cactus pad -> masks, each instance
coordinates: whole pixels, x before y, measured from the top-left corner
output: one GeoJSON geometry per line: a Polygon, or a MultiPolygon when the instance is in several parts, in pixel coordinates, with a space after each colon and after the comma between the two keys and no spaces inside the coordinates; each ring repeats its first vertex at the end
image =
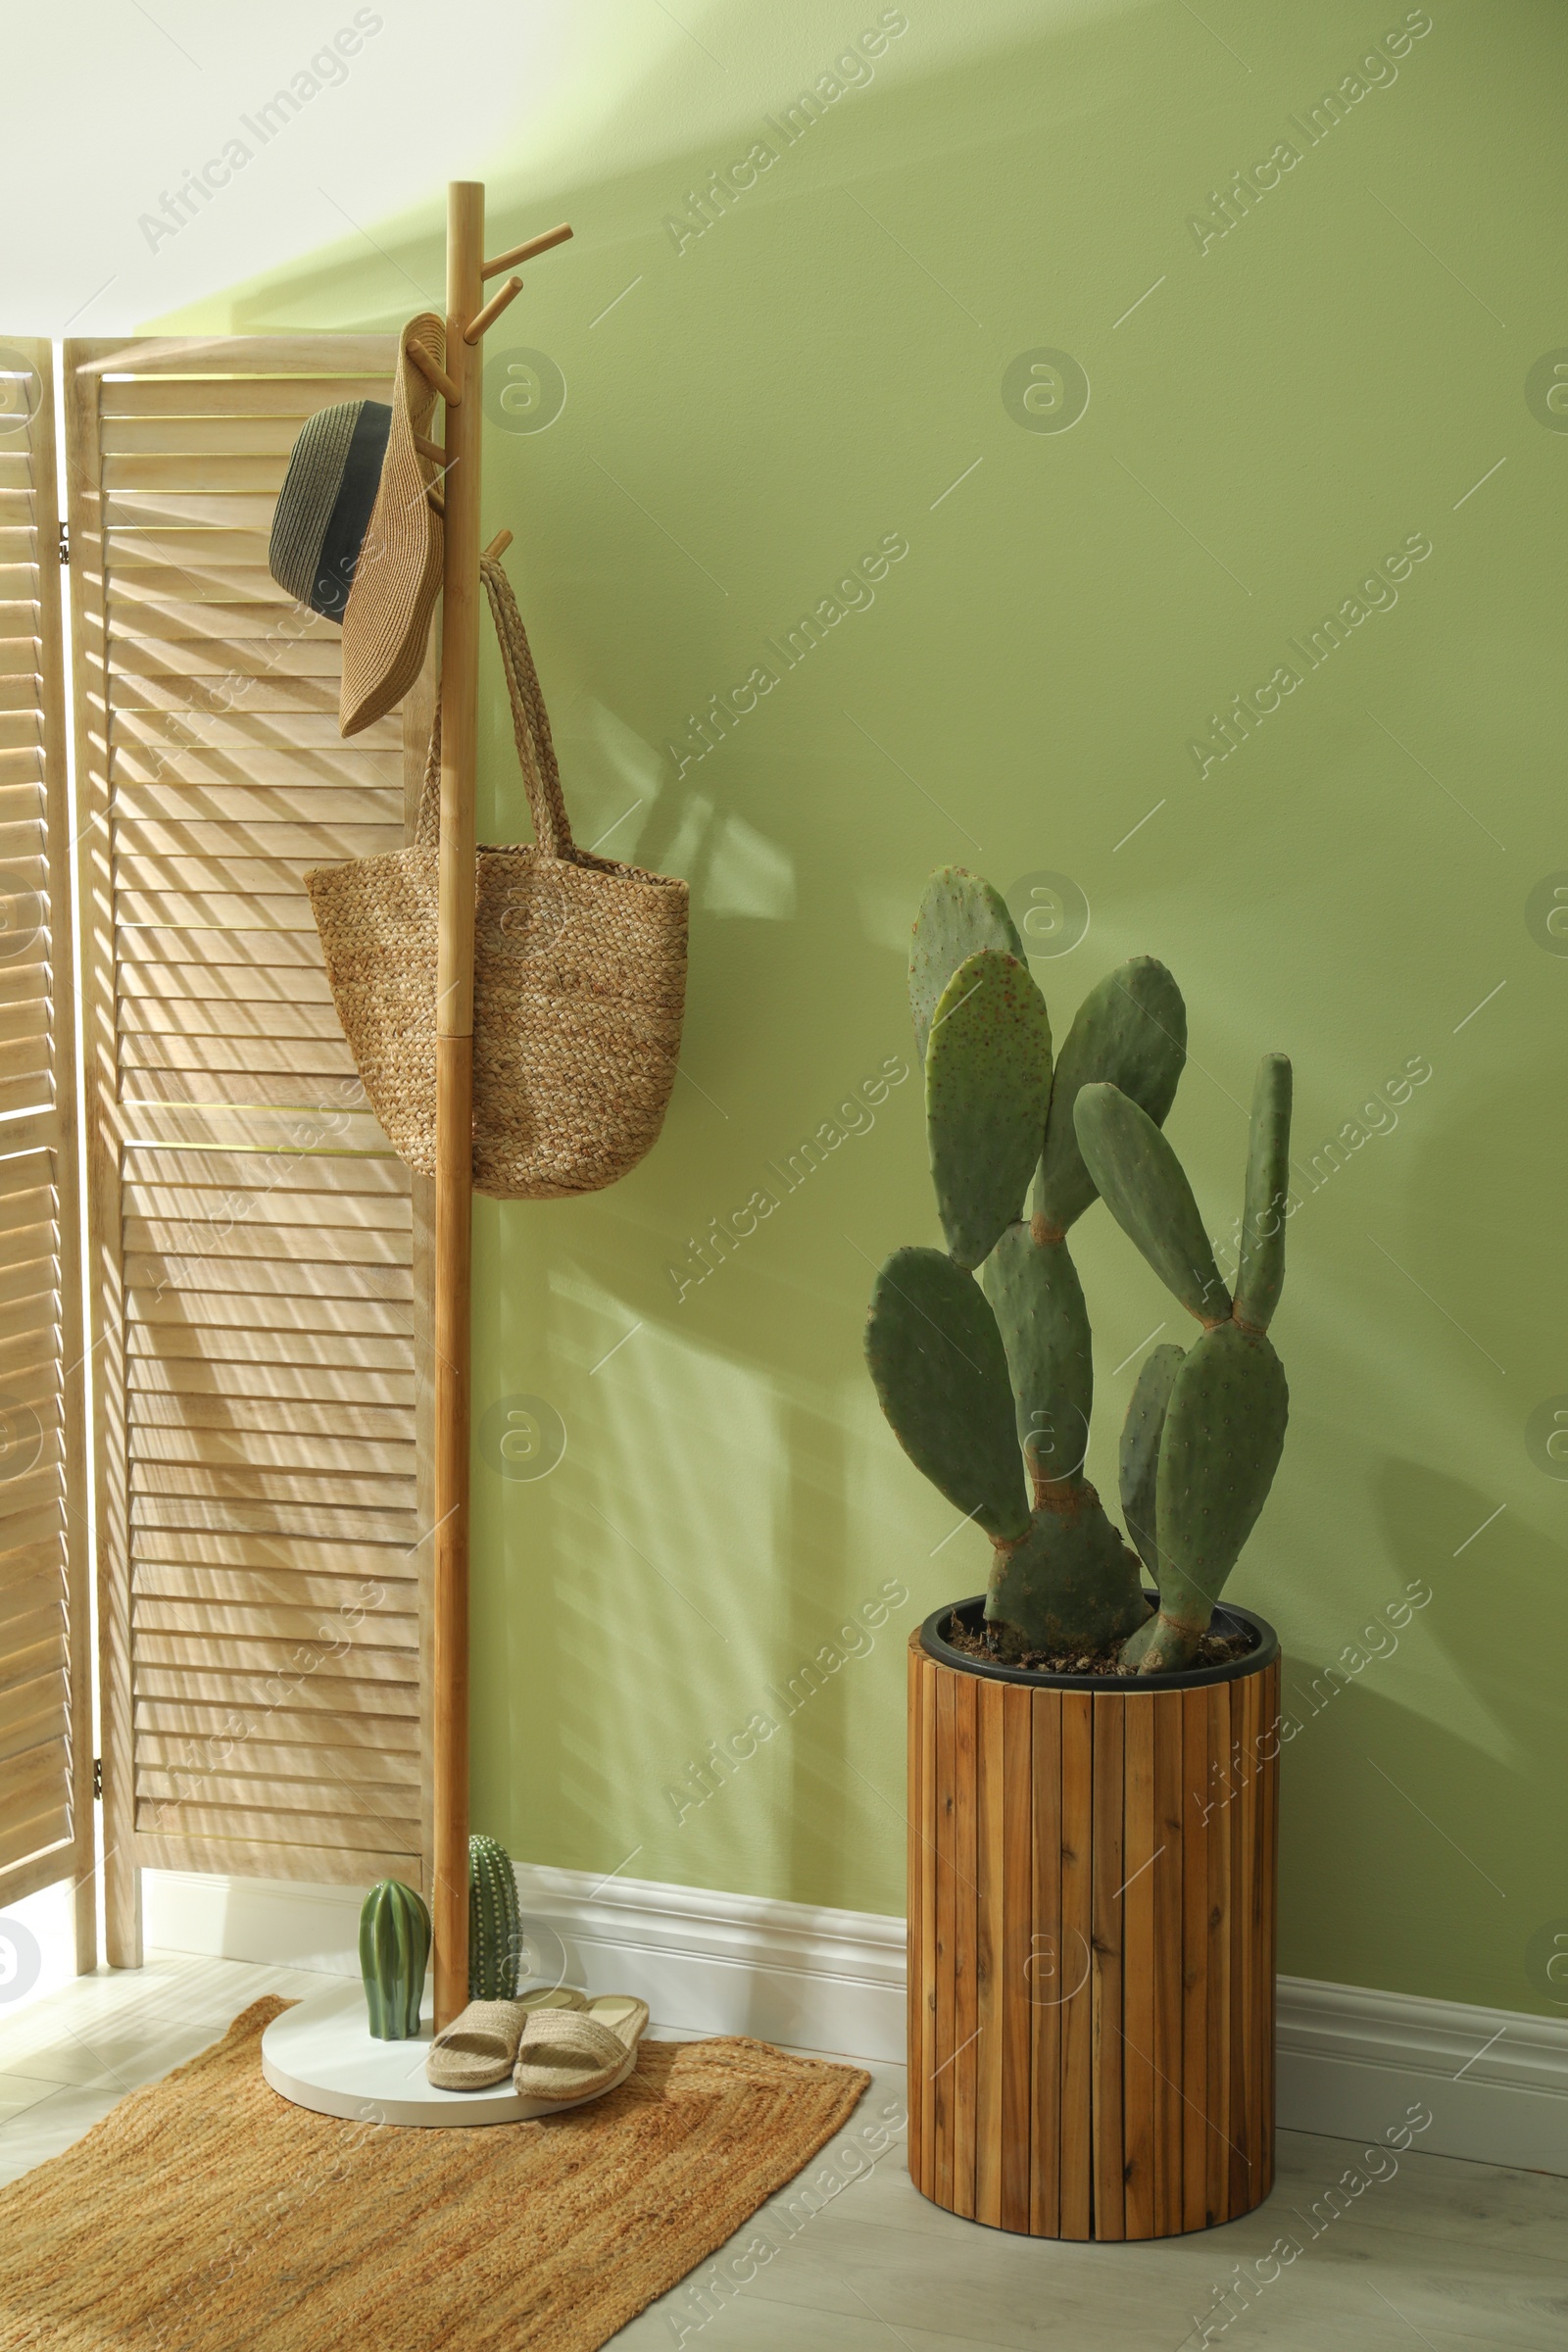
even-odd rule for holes
{"type": "Polygon", "coordinates": [[[1268,1329],[1283,1288],[1286,1211],[1290,1189],[1289,1158],[1292,1102],[1292,1067],[1285,1054],[1265,1054],[1257,1072],[1251,1108],[1244,1214],[1235,1307],[1238,1319],[1261,1331],[1268,1329]]]}
{"type": "Polygon", "coordinates": [[[384,1880],[369,1889],[360,1914],[359,1950],[371,2036],[383,2040],[412,2039],[419,2036],[421,1997],[431,1941],[431,1921],[421,1895],[399,1880],[384,1880]]]}
{"type": "Polygon", "coordinates": [[[1094,1487],[1076,1478],[1052,1492],[1034,1510],[1027,1535],[1019,1544],[997,1547],[985,1607],[986,1620],[1010,1628],[1025,1647],[1055,1655],[1069,1648],[1091,1653],[1135,1632],[1149,1616],[1138,1560],[1105,1515],[1094,1487]]]}
{"type": "Polygon", "coordinates": [[[943,993],[958,965],[981,949],[991,948],[1025,962],[1025,950],[1004,901],[992,884],[960,867],[949,867],[932,874],[913,927],[908,971],[908,990],[920,1066],[924,1066],[930,1030],[943,993]]]}
{"type": "Polygon", "coordinates": [[[1085,1158],[1111,1214],[1183,1305],[1206,1326],[1229,1318],[1231,1303],[1187,1177],[1169,1143],[1145,1111],[1110,1084],[1095,1084],[1080,1090],[1074,1117],[1085,1158]]]}
{"type": "Polygon", "coordinates": [[[1185,1358],[1181,1348],[1168,1344],[1154,1349],[1142,1365],[1122,1433],[1119,1459],[1119,1487],[1123,1520],[1146,1567],[1158,1581],[1158,1548],[1156,1537],[1156,1479],[1161,1441],[1172,1386],[1185,1358]]]}
{"type": "Polygon", "coordinates": [[[1080,1006],[1057,1060],[1035,1201],[1036,1210],[1055,1232],[1064,1233],[1096,1199],[1097,1184],[1082,1154],[1073,1110],[1080,1088],[1097,1082],[1112,1083],[1160,1126],[1171,1106],[1186,1057],[1186,1010],[1180,992],[1167,967],[1151,956],[1131,958],[1100,982],[1080,1006]]]}
{"type": "Polygon", "coordinates": [[[1029,1509],[1004,1346],[994,1313],[972,1275],[936,1249],[906,1248],[893,1253],[877,1275],[865,1333],[866,1359],[884,1411],[897,1437],[915,1464],[961,1513],[974,1518],[994,1540],[1016,1541],[1029,1527],[1029,1509]]]}
{"type": "Polygon", "coordinates": [[[509,1855],[495,1839],[474,1834],[469,1839],[469,1998],[489,2000],[514,1998],[516,1992],[521,1939],[515,1876],[509,1855]]]}
{"type": "Polygon", "coordinates": [[[959,1266],[974,1269],[988,1256],[1004,1228],[1018,1216],[1040,1150],[1051,1084],[1051,1033],[1044,1000],[1024,964],[988,948],[964,959],[943,992],[929,1034],[925,1069],[926,1110],[933,1182],[950,1253],[959,1266]]]}
{"type": "Polygon", "coordinates": [[[1159,1451],[1156,1487],[1160,1617],[1191,1633],[1194,1647],[1267,1497],[1283,1446],[1290,1399],[1283,1367],[1267,1336],[1231,1322],[1204,1333],[1188,1353],[1173,1382],[1159,1451]]]}
{"type": "Polygon", "coordinates": [[[1091,1336],[1082,1289],[1065,1242],[1037,1244],[1027,1223],[1010,1224],[982,1268],[981,1279],[1004,1340],[1014,1397],[1018,1436],[1034,1478],[1057,1481],[1080,1471],[1088,1446],[1093,1395],[1091,1336]]]}

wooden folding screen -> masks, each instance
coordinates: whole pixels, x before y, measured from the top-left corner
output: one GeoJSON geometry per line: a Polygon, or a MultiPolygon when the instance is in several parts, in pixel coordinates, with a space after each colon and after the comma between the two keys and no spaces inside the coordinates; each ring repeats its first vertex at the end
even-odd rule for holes
{"type": "Polygon", "coordinates": [[[265,568],[272,507],[303,416],[338,400],[390,397],[391,336],[67,344],[78,791],[81,801],[92,1339],[98,1352],[96,1450],[109,1956],[137,1958],[137,1865],[358,1884],[390,1874],[424,1884],[427,1724],[421,1510],[425,1204],[368,1110],[334,1013],[302,877],[312,864],[397,849],[405,843],[406,762],[395,717],[345,743],[337,731],[339,631],[286,599],[265,568]]]}
{"type": "Polygon", "coordinates": [[[77,1966],[95,1961],[88,1518],[84,1470],[69,819],[66,767],[53,374],[49,343],[25,340],[0,345],[0,1906],[70,1875],[74,1880],[77,1966]]]}

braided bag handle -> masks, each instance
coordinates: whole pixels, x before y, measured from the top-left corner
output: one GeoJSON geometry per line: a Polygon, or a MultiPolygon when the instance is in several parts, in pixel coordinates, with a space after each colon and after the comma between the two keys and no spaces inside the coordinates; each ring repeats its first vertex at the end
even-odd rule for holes
{"type": "MultiPolygon", "coordinates": [[[[508,577],[498,560],[482,556],[480,569],[495,625],[512,708],[514,736],[537,843],[544,856],[576,860],[577,853],[564,800],[550,724],[524,626],[508,577]]],[[[441,739],[441,706],[438,692],[415,835],[415,847],[428,849],[439,844],[441,739]]]]}

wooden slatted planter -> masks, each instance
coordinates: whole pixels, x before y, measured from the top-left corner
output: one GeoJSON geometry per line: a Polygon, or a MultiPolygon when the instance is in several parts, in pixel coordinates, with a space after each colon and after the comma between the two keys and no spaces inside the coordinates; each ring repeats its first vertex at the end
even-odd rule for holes
{"type": "Polygon", "coordinates": [[[1274,2008],[1280,1656],[1273,1630],[1239,1609],[1223,1613],[1258,1630],[1255,1651],[1229,1667],[1160,1685],[1015,1675],[932,1651],[945,1607],[911,1638],[909,1652],[909,2170],[917,2188],[945,2209],[1002,2229],[1054,2238],[1125,2240],[1172,2235],[1238,2218],[1263,2201],[1274,2179],[1274,2008]]]}

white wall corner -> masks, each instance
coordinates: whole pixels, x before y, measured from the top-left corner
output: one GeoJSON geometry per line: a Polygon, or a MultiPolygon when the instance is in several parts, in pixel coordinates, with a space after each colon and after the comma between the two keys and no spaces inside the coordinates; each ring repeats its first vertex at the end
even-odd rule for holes
{"type": "MultiPolygon", "coordinates": [[[[531,1972],[598,1991],[634,1990],[650,2001],[656,2025],[692,2034],[730,2034],[884,2062],[904,2062],[905,1924],[902,1919],[521,1864],[515,1867],[531,1972]]],[[[1568,2021],[1283,1976],[1278,1988],[1279,2122],[1282,2128],[1374,2141],[1420,2100],[1434,2119],[1414,2143],[1422,2152],[1568,2175],[1568,2021]]],[[[357,1976],[358,1889],[147,1870],[144,1876],[147,1941],[157,1947],[357,1976]]]]}

